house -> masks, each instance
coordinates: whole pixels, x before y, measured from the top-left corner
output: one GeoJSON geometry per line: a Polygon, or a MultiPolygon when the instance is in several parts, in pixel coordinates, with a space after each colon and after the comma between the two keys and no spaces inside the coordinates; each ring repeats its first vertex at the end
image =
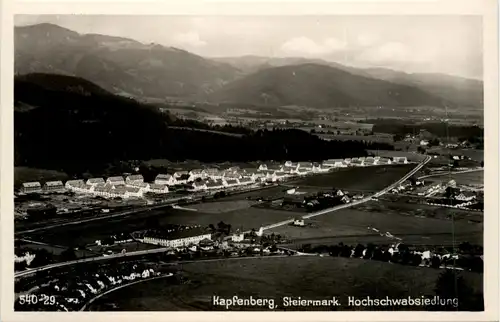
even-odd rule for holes
{"type": "Polygon", "coordinates": [[[222,179],[224,176],[224,172],[219,170],[220,169],[214,168],[210,168],[205,170],[206,176],[214,180],[218,179],[222,179]]]}
{"type": "Polygon", "coordinates": [[[47,192],[60,191],[64,189],[64,185],[63,185],[62,181],[49,181],[45,183],[43,188],[45,192],[47,192]]]}
{"type": "Polygon", "coordinates": [[[21,191],[25,193],[38,193],[42,191],[42,188],[40,183],[38,182],[26,182],[22,184],[21,191]]]}
{"type": "Polygon", "coordinates": [[[344,161],[345,164],[348,165],[351,163],[352,159],[353,158],[345,158],[344,161]]]}
{"type": "Polygon", "coordinates": [[[296,172],[297,168],[298,167],[287,166],[285,165],[282,169],[282,171],[288,174],[294,174],[296,172]]]}
{"type": "Polygon", "coordinates": [[[267,166],[267,171],[274,171],[276,172],[283,171],[284,166],[280,165],[269,165],[271,166],[267,166]]]}
{"type": "Polygon", "coordinates": [[[260,164],[258,168],[259,171],[264,171],[268,170],[268,168],[266,164],[260,164]]]}
{"type": "Polygon", "coordinates": [[[199,178],[205,178],[206,175],[204,170],[202,169],[191,169],[193,170],[189,171],[190,178],[189,181],[193,181],[199,178]]]}
{"type": "Polygon", "coordinates": [[[127,185],[129,183],[143,183],[144,181],[144,179],[142,175],[138,174],[134,175],[131,175],[127,176],[125,181],[126,181],[127,185]]]}
{"type": "Polygon", "coordinates": [[[231,236],[231,241],[234,242],[242,242],[244,239],[244,234],[242,233],[236,232],[238,233],[236,233],[231,236]]]}
{"type": "Polygon", "coordinates": [[[420,142],[420,146],[428,146],[429,145],[429,141],[427,140],[421,140],[420,142]]]}
{"type": "Polygon", "coordinates": [[[205,181],[194,181],[191,186],[194,191],[200,191],[205,190],[207,189],[207,185],[205,181]]]}
{"type": "Polygon", "coordinates": [[[300,170],[308,172],[312,172],[313,170],[313,164],[310,162],[299,162],[298,165],[298,170],[300,170]]]}
{"type": "Polygon", "coordinates": [[[244,177],[240,179],[239,180],[239,184],[242,185],[248,185],[253,183],[255,181],[251,179],[253,178],[248,177],[244,177]]]}
{"type": "Polygon", "coordinates": [[[206,183],[207,190],[208,189],[220,189],[224,187],[223,183],[219,181],[215,180],[211,180],[206,183]]]}
{"type": "Polygon", "coordinates": [[[314,164],[313,162],[313,166],[312,171],[316,173],[321,172],[322,170],[321,164],[316,162],[314,164]]]}
{"type": "Polygon", "coordinates": [[[388,165],[392,164],[392,163],[391,159],[387,158],[379,158],[378,163],[380,165],[388,165]]]}
{"type": "Polygon", "coordinates": [[[465,191],[461,192],[456,196],[455,197],[456,200],[465,201],[471,201],[475,199],[476,199],[476,195],[472,192],[468,191],[465,191]]]}
{"type": "Polygon", "coordinates": [[[259,180],[264,177],[265,177],[265,174],[261,171],[254,169],[246,169],[245,172],[245,177],[250,177],[254,182],[259,180]]]}
{"type": "Polygon", "coordinates": [[[168,174],[158,174],[155,179],[154,183],[157,185],[174,185],[176,184],[176,180],[172,175],[168,174]]]}
{"type": "Polygon", "coordinates": [[[153,183],[155,184],[150,184],[149,192],[154,193],[160,194],[164,194],[169,192],[169,189],[167,184],[161,184],[153,183]]]}
{"type": "Polygon", "coordinates": [[[373,166],[377,164],[377,161],[372,157],[367,157],[364,162],[364,165],[367,166],[373,166]]]}
{"type": "Polygon", "coordinates": [[[322,166],[325,168],[335,168],[344,167],[346,166],[343,159],[329,159],[325,161],[323,161],[322,166]]]}
{"type": "Polygon", "coordinates": [[[125,182],[122,176],[115,176],[107,178],[106,183],[112,184],[114,186],[125,185],[125,182]]]}
{"type": "Polygon", "coordinates": [[[224,173],[223,178],[230,179],[239,179],[243,177],[242,173],[240,172],[234,172],[226,170],[224,173]]]}
{"type": "Polygon", "coordinates": [[[231,172],[235,173],[236,172],[240,172],[241,170],[242,169],[238,166],[235,166],[231,167],[227,169],[226,168],[226,172],[231,172]]]}
{"type": "Polygon", "coordinates": [[[104,184],[105,182],[103,178],[89,178],[86,182],[87,185],[92,185],[94,186],[101,183],[104,184]]]}
{"type": "Polygon", "coordinates": [[[211,234],[204,229],[200,227],[195,227],[191,228],[178,229],[173,231],[165,232],[149,232],[143,237],[142,242],[161,246],[166,247],[185,247],[193,245],[198,245],[202,240],[206,239],[211,240],[211,234]]]}
{"type": "Polygon", "coordinates": [[[126,185],[125,189],[127,196],[130,197],[141,198],[143,195],[143,190],[137,187],[127,186],[126,185]]]}
{"type": "Polygon", "coordinates": [[[224,186],[229,187],[231,187],[239,185],[239,181],[236,179],[223,179],[223,182],[224,186]]]}
{"type": "Polygon", "coordinates": [[[65,188],[69,190],[73,188],[71,187],[83,186],[85,184],[83,180],[79,179],[75,180],[70,180],[66,181],[65,186],[65,188]]]}
{"type": "Polygon", "coordinates": [[[182,177],[186,177],[187,175],[189,178],[189,172],[187,171],[178,171],[174,173],[174,178],[178,179],[178,178],[182,177]]]}
{"type": "Polygon", "coordinates": [[[286,161],[285,164],[285,166],[290,167],[294,166],[293,165],[293,162],[291,161],[286,161]]]}
{"type": "Polygon", "coordinates": [[[408,161],[406,157],[393,157],[393,163],[406,164],[408,163],[408,161]]]}
{"type": "MultiPolygon", "coordinates": [[[[185,184],[189,181],[190,177],[189,173],[185,173],[175,178],[176,180],[176,184],[185,184]]],[[[175,174],[174,175],[175,177],[175,174]]]]}
{"type": "Polygon", "coordinates": [[[150,185],[149,183],[141,182],[129,182],[125,184],[127,185],[126,186],[132,187],[136,187],[141,189],[144,193],[145,192],[149,191],[150,187],[150,185]]]}
{"type": "Polygon", "coordinates": [[[293,224],[295,226],[304,227],[305,225],[304,219],[294,219],[293,224]]]}
{"type": "Polygon", "coordinates": [[[91,192],[95,195],[107,198],[111,197],[111,190],[114,190],[107,187],[106,187],[103,185],[95,185],[97,186],[93,186],[93,191],[91,192]]]}
{"type": "MultiPolygon", "coordinates": [[[[118,198],[127,199],[129,196],[129,194],[127,190],[127,187],[119,185],[114,189],[110,189],[109,191],[110,197],[114,198],[118,198]]],[[[130,188],[129,186],[128,188],[130,188]]]]}
{"type": "Polygon", "coordinates": [[[362,166],[360,167],[364,166],[364,157],[363,159],[359,158],[360,159],[356,158],[353,158],[350,163],[350,166],[359,166],[357,167],[362,166]]]}

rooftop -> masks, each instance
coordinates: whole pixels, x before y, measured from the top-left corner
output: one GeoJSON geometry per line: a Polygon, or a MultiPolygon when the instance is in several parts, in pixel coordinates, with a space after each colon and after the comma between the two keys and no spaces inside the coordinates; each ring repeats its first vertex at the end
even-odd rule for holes
{"type": "Polygon", "coordinates": [[[207,234],[211,234],[207,229],[200,226],[196,226],[192,227],[180,227],[171,229],[155,230],[148,231],[145,235],[145,237],[157,238],[169,240],[174,240],[178,239],[198,236],[207,234]]]}

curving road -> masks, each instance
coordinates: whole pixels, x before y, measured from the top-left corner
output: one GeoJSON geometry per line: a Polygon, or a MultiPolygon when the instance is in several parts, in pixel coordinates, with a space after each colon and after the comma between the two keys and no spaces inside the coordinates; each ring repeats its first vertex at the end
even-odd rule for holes
{"type": "MultiPolygon", "coordinates": [[[[26,276],[37,272],[59,267],[67,266],[79,263],[99,261],[115,258],[138,256],[148,254],[165,252],[169,250],[168,248],[156,248],[158,249],[145,250],[126,253],[121,253],[104,256],[81,259],[66,262],[56,263],[41,267],[27,270],[15,273],[15,278],[26,276]]],[[[403,177],[391,185],[371,196],[346,204],[326,209],[303,216],[304,219],[306,219],[355,206],[372,200],[385,194],[395,187],[399,185],[415,174],[431,160],[431,156],[421,162],[411,171],[403,177]]],[[[294,220],[292,219],[261,227],[265,230],[274,228],[292,223],[294,220]]]]}

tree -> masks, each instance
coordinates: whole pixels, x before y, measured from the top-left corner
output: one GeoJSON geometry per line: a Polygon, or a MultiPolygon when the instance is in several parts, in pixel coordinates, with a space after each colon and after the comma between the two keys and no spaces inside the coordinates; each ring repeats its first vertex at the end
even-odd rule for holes
{"type": "Polygon", "coordinates": [[[480,166],[483,167],[484,167],[484,161],[481,161],[480,166]]]}
{"type": "Polygon", "coordinates": [[[361,244],[358,244],[355,248],[353,257],[358,258],[362,257],[363,255],[363,251],[365,248],[365,246],[361,244]]]}
{"type": "Polygon", "coordinates": [[[436,283],[435,290],[435,294],[442,300],[449,300],[444,303],[431,304],[428,308],[429,310],[448,311],[480,311],[484,310],[484,302],[483,295],[475,292],[466,282],[464,278],[459,271],[450,269],[445,269],[440,275],[436,283]]]}
{"type": "Polygon", "coordinates": [[[441,260],[437,256],[433,256],[431,259],[430,266],[432,268],[437,268],[435,269],[439,268],[441,264],[441,260]]]}

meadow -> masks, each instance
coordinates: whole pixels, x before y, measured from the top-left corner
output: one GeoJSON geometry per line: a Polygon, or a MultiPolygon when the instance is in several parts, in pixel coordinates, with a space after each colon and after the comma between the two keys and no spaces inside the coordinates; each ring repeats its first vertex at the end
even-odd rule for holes
{"type": "MultiPolygon", "coordinates": [[[[357,307],[348,305],[347,296],[381,298],[388,296],[392,298],[400,298],[428,296],[434,296],[436,281],[442,270],[405,266],[382,262],[334,257],[302,256],[298,257],[260,258],[242,259],[192,263],[179,265],[180,273],[189,279],[189,283],[175,285],[168,278],[136,284],[122,289],[118,292],[111,293],[94,302],[89,310],[98,311],[106,305],[113,304],[118,311],[167,311],[190,310],[226,310],[213,305],[213,297],[231,298],[235,295],[241,298],[257,297],[274,299],[277,306],[275,310],[383,310],[383,307],[357,307]],[[335,307],[306,307],[284,308],[282,297],[300,297],[304,299],[331,299],[333,295],[339,298],[341,306],[335,307]]],[[[464,273],[465,281],[482,297],[482,274],[464,273]]],[[[270,311],[267,307],[230,307],[230,310],[270,311]]],[[[426,310],[423,306],[413,307],[386,307],[387,310],[426,310]]]]}

